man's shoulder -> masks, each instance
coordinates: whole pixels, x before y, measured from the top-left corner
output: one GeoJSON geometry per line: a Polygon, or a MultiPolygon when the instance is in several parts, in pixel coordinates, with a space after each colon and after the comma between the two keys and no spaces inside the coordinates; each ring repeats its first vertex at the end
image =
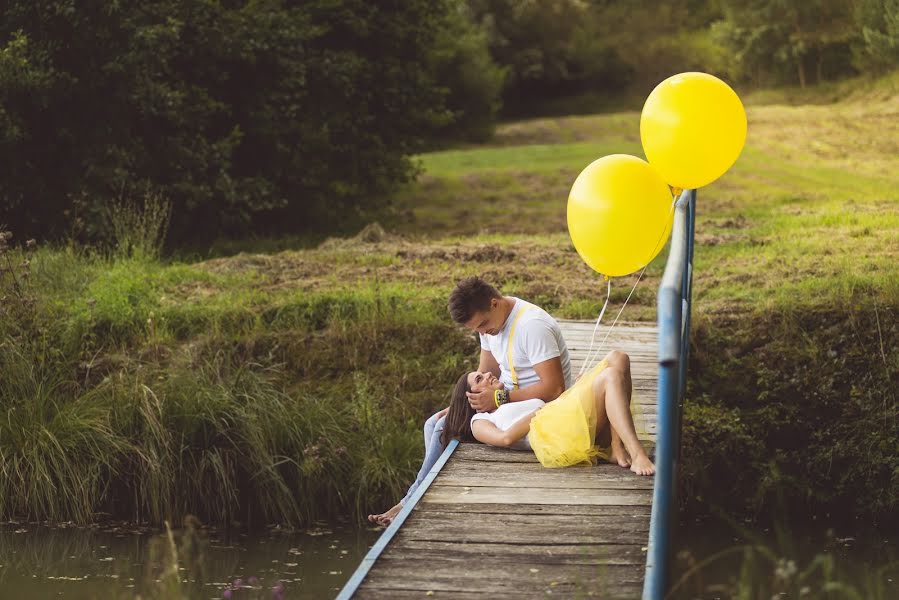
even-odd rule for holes
{"type": "Polygon", "coordinates": [[[533,308],[525,312],[522,316],[521,321],[521,325],[524,329],[536,331],[541,331],[552,330],[550,331],[561,333],[560,327],[556,320],[547,312],[538,306],[531,304],[533,308]]]}

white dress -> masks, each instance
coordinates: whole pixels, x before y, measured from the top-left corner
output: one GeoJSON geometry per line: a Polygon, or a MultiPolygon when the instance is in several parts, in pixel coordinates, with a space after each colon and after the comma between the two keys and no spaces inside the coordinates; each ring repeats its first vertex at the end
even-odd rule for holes
{"type": "MultiPolygon", "coordinates": [[[[477,420],[487,420],[494,424],[500,430],[505,431],[522,418],[544,406],[546,404],[540,399],[532,399],[524,401],[510,402],[502,405],[494,411],[490,413],[477,413],[471,417],[471,425],[477,420]]],[[[531,450],[527,435],[510,447],[522,450],[531,450]]]]}

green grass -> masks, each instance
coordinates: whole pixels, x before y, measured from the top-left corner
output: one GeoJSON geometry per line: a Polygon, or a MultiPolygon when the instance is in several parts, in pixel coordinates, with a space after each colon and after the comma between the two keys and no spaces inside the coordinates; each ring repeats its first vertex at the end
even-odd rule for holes
{"type": "Polygon", "coordinates": [[[588,164],[597,158],[609,154],[622,153],[643,156],[640,146],[631,141],[611,139],[598,142],[584,142],[561,144],[541,144],[460,150],[451,150],[421,155],[421,164],[427,175],[434,177],[452,177],[467,176],[485,172],[523,171],[529,173],[542,173],[560,170],[570,170],[572,166],[588,164]]]}
{"type": "MultiPolygon", "coordinates": [[[[477,356],[475,340],[449,323],[444,302],[457,279],[480,273],[507,293],[526,297],[562,317],[595,318],[604,300],[605,283],[579,259],[567,236],[565,214],[568,189],[579,171],[601,155],[618,152],[640,154],[638,112],[544,119],[504,124],[489,145],[422,155],[423,176],[396,195],[384,237],[264,242],[253,251],[205,260],[104,255],[81,248],[42,248],[32,251],[26,290],[19,293],[8,273],[0,275],[0,294],[15,299],[0,312],[0,404],[8,417],[0,425],[0,515],[84,521],[105,514],[160,523],[189,512],[218,523],[251,518],[294,522],[385,507],[401,493],[421,459],[419,424],[446,400],[450,382],[477,356]]],[[[684,473],[694,499],[718,489],[744,489],[729,508],[751,512],[771,501],[771,491],[786,484],[798,503],[814,492],[823,504],[881,517],[895,507],[882,492],[899,486],[883,441],[895,438],[896,311],[899,307],[898,143],[890,128],[899,110],[888,83],[873,87],[838,103],[794,106],[749,104],[750,131],[746,150],[726,177],[699,191],[693,304],[695,330],[690,392],[695,403],[686,418],[684,473]],[[834,446],[849,458],[839,481],[824,466],[834,446]],[[737,472],[730,488],[704,478],[706,462],[714,473],[737,472]],[[761,443],[758,461],[741,454],[761,443]],[[771,458],[764,445],[788,448],[771,458]],[[870,465],[871,450],[881,458],[878,468],[870,465]]],[[[651,262],[622,319],[654,321],[656,293],[666,253],[651,262]]],[[[614,279],[609,315],[616,313],[636,280],[634,276],[614,279]]],[[[25,256],[19,250],[1,256],[18,265],[25,256]]]]}

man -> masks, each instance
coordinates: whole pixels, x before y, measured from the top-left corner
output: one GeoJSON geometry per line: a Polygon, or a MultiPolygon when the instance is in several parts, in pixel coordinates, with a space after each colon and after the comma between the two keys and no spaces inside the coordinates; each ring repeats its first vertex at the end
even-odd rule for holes
{"type": "MultiPolygon", "coordinates": [[[[469,393],[469,402],[479,412],[490,412],[503,403],[539,398],[547,402],[556,399],[572,382],[570,357],[557,322],[541,308],[518,298],[500,294],[498,290],[478,277],[470,277],[459,282],[449,297],[449,311],[453,321],[479,334],[481,348],[478,372],[491,372],[500,379],[506,389],[496,392],[469,393]]],[[[388,525],[425,478],[444,450],[441,440],[447,408],[429,417],[425,424],[424,431],[426,453],[424,461],[415,481],[401,501],[385,513],[369,516],[370,521],[388,525]]]]}

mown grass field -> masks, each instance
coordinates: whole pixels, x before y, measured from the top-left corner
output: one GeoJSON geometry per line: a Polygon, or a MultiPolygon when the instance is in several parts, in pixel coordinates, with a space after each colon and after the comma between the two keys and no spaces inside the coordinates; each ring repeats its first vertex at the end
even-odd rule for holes
{"type": "MultiPolygon", "coordinates": [[[[419,425],[428,413],[443,404],[455,375],[475,362],[475,340],[449,323],[444,301],[458,278],[475,273],[564,317],[594,318],[603,304],[604,284],[578,257],[567,237],[564,215],[568,190],[578,172],[598,156],[620,152],[640,155],[638,112],[505,123],[491,144],[422,155],[420,180],[399,193],[382,223],[352,238],[330,239],[312,248],[236,255],[192,262],[100,253],[73,247],[29,251],[28,280],[10,277],[24,251],[7,253],[0,349],[0,394],[9,418],[0,424],[0,515],[86,521],[107,515],[155,522],[189,512],[214,523],[262,519],[295,523],[388,505],[413,475],[421,456],[419,425]]],[[[699,192],[694,287],[694,345],[685,435],[684,500],[695,509],[717,504],[744,516],[771,507],[778,494],[802,510],[851,510],[883,519],[892,514],[899,491],[896,390],[899,379],[899,330],[899,79],[828,89],[838,102],[795,105],[748,98],[749,136],[744,153],[726,177],[699,192]]],[[[621,319],[652,320],[665,251],[648,268],[621,319]]],[[[610,310],[614,316],[636,279],[615,279],[610,310]]]]}

